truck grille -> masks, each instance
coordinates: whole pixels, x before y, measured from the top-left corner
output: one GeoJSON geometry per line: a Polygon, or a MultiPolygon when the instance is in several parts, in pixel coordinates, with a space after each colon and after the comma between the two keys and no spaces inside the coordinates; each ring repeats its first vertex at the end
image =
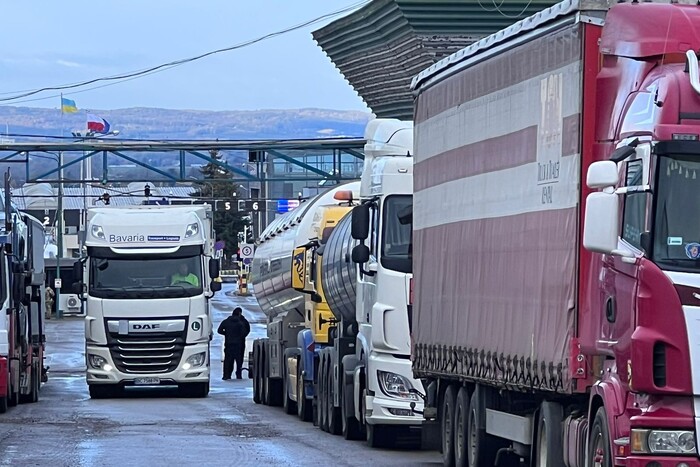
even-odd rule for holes
{"type": "Polygon", "coordinates": [[[182,357],[186,336],[186,326],[183,332],[162,332],[131,334],[121,334],[113,332],[108,332],[108,345],[111,356],[117,369],[121,372],[129,374],[166,373],[173,371],[177,368],[182,357]]]}

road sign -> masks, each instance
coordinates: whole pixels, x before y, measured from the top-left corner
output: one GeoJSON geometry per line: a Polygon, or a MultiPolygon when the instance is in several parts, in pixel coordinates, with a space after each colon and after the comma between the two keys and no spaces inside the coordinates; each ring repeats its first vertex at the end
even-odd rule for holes
{"type": "Polygon", "coordinates": [[[243,261],[244,265],[248,266],[249,265],[252,263],[252,258],[244,258],[243,261]]]}
{"type": "Polygon", "coordinates": [[[243,260],[248,259],[252,259],[254,252],[254,247],[252,244],[248,244],[244,243],[239,245],[240,251],[240,255],[243,260]]]}
{"type": "Polygon", "coordinates": [[[62,285],[62,281],[61,278],[55,278],[54,281],[54,288],[56,289],[60,289],[62,285]]]}
{"type": "Polygon", "coordinates": [[[257,212],[264,208],[264,201],[254,200],[238,200],[238,207],[240,211],[250,211],[257,212]]]}

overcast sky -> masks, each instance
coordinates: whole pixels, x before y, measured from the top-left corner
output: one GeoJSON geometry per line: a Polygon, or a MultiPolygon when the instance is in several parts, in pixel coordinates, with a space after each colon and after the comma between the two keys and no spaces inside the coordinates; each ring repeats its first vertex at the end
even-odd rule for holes
{"type": "MultiPolygon", "coordinates": [[[[127,0],[100,2],[81,0],[60,1],[48,0],[4,0],[0,38],[0,99],[24,90],[76,82],[137,70],[229,46],[289,27],[354,4],[357,0],[188,0],[127,0]]],[[[287,109],[310,107],[346,110],[367,110],[366,106],[312,38],[310,33],[333,20],[329,20],[238,50],[227,52],[145,77],[82,93],[63,92],[83,109],[114,109],[132,107],[158,107],[176,109],[226,110],[287,109]]],[[[59,107],[59,97],[43,100],[0,104],[55,108],[59,107]]],[[[58,91],[51,91],[25,99],[57,95],[58,91]]]]}

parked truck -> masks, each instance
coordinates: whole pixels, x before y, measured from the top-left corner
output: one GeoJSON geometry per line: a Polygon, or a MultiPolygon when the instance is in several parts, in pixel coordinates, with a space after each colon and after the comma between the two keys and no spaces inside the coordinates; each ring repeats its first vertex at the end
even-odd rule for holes
{"type": "Polygon", "coordinates": [[[2,200],[2,228],[0,232],[0,244],[2,248],[0,255],[0,300],[2,304],[2,317],[0,321],[0,413],[6,412],[9,406],[14,406],[20,403],[38,402],[41,383],[47,381],[47,373],[44,364],[45,336],[44,331],[44,264],[43,260],[44,246],[44,228],[40,221],[20,211],[12,204],[9,188],[9,171],[5,178],[5,188],[2,200]]]}
{"type": "Polygon", "coordinates": [[[91,398],[107,398],[127,386],[177,386],[184,394],[194,397],[206,397],[209,391],[210,371],[209,353],[212,336],[212,323],[209,300],[221,287],[221,283],[214,280],[219,274],[218,262],[214,257],[214,234],[211,205],[175,206],[144,206],[90,208],[88,212],[86,247],[87,257],[76,262],[74,273],[82,282],[85,268],[84,286],[86,298],[85,338],[86,342],[87,383],[91,398]]]}
{"type": "MultiPolygon", "coordinates": [[[[418,430],[422,421],[420,415],[422,385],[411,375],[410,358],[408,289],[411,273],[410,247],[411,227],[400,219],[397,214],[411,208],[412,124],[395,120],[378,119],[369,123],[366,132],[365,161],[358,194],[346,188],[327,194],[343,201],[361,203],[339,222],[337,216],[317,215],[320,227],[316,236],[301,235],[291,242],[286,240],[285,227],[292,229],[295,217],[280,220],[265,232],[254,262],[254,278],[256,294],[262,306],[272,289],[274,275],[264,276],[265,271],[256,269],[268,265],[265,243],[284,243],[289,260],[279,274],[287,274],[289,287],[308,294],[306,311],[318,314],[301,332],[293,330],[284,340],[291,345],[274,353],[284,360],[278,364],[283,376],[281,403],[290,408],[294,403],[302,419],[312,418],[323,430],[350,438],[365,437],[370,447],[391,444],[396,435],[418,430]],[[365,228],[350,228],[355,217],[364,222],[365,228]],[[283,235],[272,240],[272,234],[283,235]],[[319,324],[316,332],[314,321],[319,324]]],[[[260,343],[258,355],[272,355],[269,344],[260,343]]],[[[265,401],[266,383],[256,381],[255,386],[265,401]]],[[[274,302],[289,305],[290,299],[280,297],[274,302]]],[[[302,319],[300,310],[295,319],[302,319]]]]}
{"type": "Polygon", "coordinates": [[[700,274],[700,230],[698,222],[700,171],[700,85],[697,52],[700,48],[700,6],[663,3],[572,0],[554,6],[478,42],[436,64],[414,78],[416,144],[413,219],[414,267],[413,372],[426,386],[425,418],[440,424],[444,465],[487,466],[510,456],[538,466],[700,466],[696,441],[700,427],[700,274]]]}

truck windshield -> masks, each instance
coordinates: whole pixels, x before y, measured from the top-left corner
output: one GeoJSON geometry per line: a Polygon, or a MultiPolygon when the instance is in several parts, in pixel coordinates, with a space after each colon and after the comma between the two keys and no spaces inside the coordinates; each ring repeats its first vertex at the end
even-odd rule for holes
{"type": "Polygon", "coordinates": [[[653,256],[653,261],[664,269],[680,271],[697,271],[700,267],[700,195],[700,163],[696,158],[665,156],[659,158],[659,167],[657,180],[653,256]]]}
{"type": "Polygon", "coordinates": [[[142,256],[138,258],[109,258],[91,257],[90,262],[89,294],[94,297],[105,298],[131,299],[192,297],[203,293],[202,282],[202,269],[200,256],[169,258],[164,258],[160,256],[142,256]]]}
{"type": "Polygon", "coordinates": [[[410,215],[412,204],[412,196],[408,195],[394,195],[386,198],[384,206],[382,248],[381,262],[385,268],[401,272],[408,273],[412,273],[412,216],[410,215]]]}

